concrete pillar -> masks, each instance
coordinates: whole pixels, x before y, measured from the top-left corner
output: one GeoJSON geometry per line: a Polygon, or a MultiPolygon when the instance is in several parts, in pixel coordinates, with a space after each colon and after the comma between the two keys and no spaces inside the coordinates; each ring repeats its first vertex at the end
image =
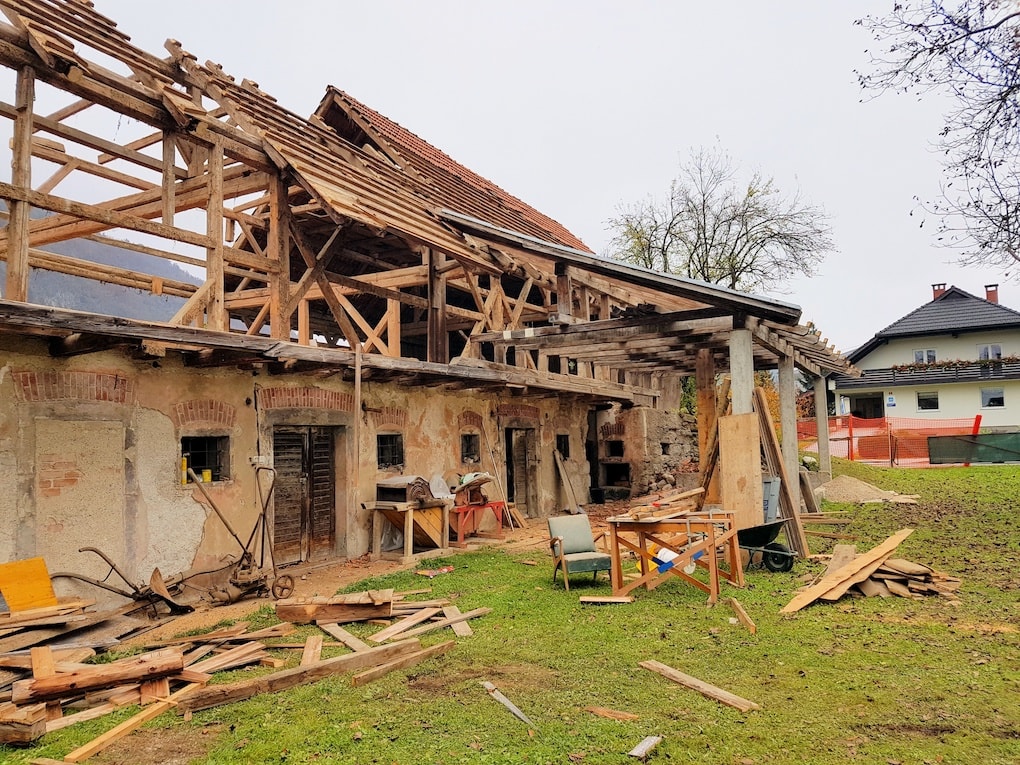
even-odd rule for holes
{"type": "Polygon", "coordinates": [[[729,341],[729,354],[731,382],[732,414],[745,414],[753,411],[752,403],[754,384],[754,365],[752,345],[752,335],[749,329],[734,329],[731,333],[729,341]]]}
{"type": "Polygon", "coordinates": [[[818,450],[819,470],[826,473],[831,477],[832,473],[831,453],[830,451],[828,421],[827,392],[827,377],[818,377],[814,379],[815,413],[818,437],[818,450]]]}
{"type": "Polygon", "coordinates": [[[797,416],[796,407],[796,393],[794,361],[792,356],[787,355],[780,358],[778,387],[780,408],[780,422],[782,434],[781,449],[782,447],[784,465],[789,481],[789,491],[795,511],[799,512],[801,498],[799,476],[799,455],[796,425],[797,416]]]}

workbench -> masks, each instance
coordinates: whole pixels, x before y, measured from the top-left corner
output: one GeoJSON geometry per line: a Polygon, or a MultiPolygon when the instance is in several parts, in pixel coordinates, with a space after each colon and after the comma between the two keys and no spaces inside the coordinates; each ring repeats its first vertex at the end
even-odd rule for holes
{"type": "Polygon", "coordinates": [[[613,596],[624,596],[642,585],[651,590],[674,576],[707,592],[709,604],[717,603],[720,591],[720,578],[742,588],[744,581],[734,517],[732,513],[720,511],[689,512],[674,518],[650,518],[638,520],[627,516],[608,517],[613,596]],[[638,556],[640,577],[626,582],[623,576],[622,553],[629,550],[638,556]],[[686,571],[692,564],[708,571],[708,583],[702,581],[686,571]],[[719,569],[720,549],[727,569],[719,569]],[[674,557],[667,561],[664,552],[668,550],[674,557]]]}
{"type": "Polygon", "coordinates": [[[451,503],[448,499],[439,506],[419,507],[417,502],[387,502],[379,501],[364,503],[363,508],[372,511],[372,546],[371,551],[373,559],[386,558],[399,560],[403,565],[422,558],[433,557],[448,553],[449,549],[450,507],[451,503]],[[403,531],[403,554],[381,551],[383,530],[387,521],[403,531]],[[415,545],[425,550],[415,553],[415,545]]]}
{"type": "Polygon", "coordinates": [[[462,548],[466,546],[465,537],[469,535],[499,539],[503,539],[503,517],[506,510],[506,503],[502,501],[488,501],[453,506],[454,526],[457,536],[456,546],[462,548]],[[478,530],[482,520],[487,511],[491,511],[496,518],[496,532],[483,532],[478,530]]]}

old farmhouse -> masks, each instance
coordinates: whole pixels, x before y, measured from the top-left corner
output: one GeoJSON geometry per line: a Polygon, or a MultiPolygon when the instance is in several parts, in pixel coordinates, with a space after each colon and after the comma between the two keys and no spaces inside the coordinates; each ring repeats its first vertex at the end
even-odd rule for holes
{"type": "MultiPolygon", "coordinates": [[[[490,494],[504,496],[525,517],[540,518],[563,510],[572,494],[584,503],[591,487],[645,490],[655,474],[670,471],[705,448],[677,411],[680,378],[698,377],[700,417],[715,410],[715,377],[730,375],[733,413],[751,412],[754,370],[779,369],[784,459],[796,476],[794,368],[809,373],[822,396],[831,373],[856,370],[801,318],[795,305],[606,261],[560,225],[337,88],[330,87],[312,116],[299,116],[254,83],[199,58],[171,39],[160,53],[141,51],[117,25],[81,0],[1,0],[0,62],[11,75],[0,109],[9,129],[11,178],[0,186],[10,216],[0,238],[6,273],[0,314],[0,562],[43,555],[49,567],[101,578],[109,567],[81,547],[99,547],[132,577],[219,569],[240,549],[215,507],[244,538],[264,509],[277,563],[361,556],[369,550],[378,489],[411,476],[450,486],[471,472],[491,472],[490,494]],[[48,270],[184,299],[170,321],[153,323],[33,304],[33,277],[48,270]],[[53,252],[51,244],[94,241],[189,267],[202,275],[199,285],[53,252]]],[[[759,476],[751,476],[749,501],[761,503],[759,476]]]]}

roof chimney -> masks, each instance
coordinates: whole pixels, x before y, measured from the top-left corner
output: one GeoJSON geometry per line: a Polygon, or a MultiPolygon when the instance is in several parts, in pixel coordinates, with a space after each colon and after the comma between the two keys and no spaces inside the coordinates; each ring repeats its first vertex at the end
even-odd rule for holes
{"type": "Polygon", "coordinates": [[[986,295],[986,300],[991,303],[998,303],[998,284],[991,284],[985,285],[986,295]]]}
{"type": "Polygon", "coordinates": [[[938,298],[943,295],[946,291],[946,283],[937,283],[932,285],[933,293],[933,300],[938,298]]]}

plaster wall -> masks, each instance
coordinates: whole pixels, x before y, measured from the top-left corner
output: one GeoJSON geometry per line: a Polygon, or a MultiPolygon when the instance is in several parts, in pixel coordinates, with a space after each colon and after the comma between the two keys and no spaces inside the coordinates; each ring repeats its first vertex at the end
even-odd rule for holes
{"type": "Polygon", "coordinates": [[[930,337],[892,340],[888,343],[875,349],[856,364],[862,370],[886,368],[914,363],[914,351],[935,350],[937,361],[964,360],[977,361],[979,347],[988,344],[1000,344],[1003,356],[1020,356],[1020,332],[1014,331],[969,333],[954,337],[950,335],[935,335],[930,337]]]}

